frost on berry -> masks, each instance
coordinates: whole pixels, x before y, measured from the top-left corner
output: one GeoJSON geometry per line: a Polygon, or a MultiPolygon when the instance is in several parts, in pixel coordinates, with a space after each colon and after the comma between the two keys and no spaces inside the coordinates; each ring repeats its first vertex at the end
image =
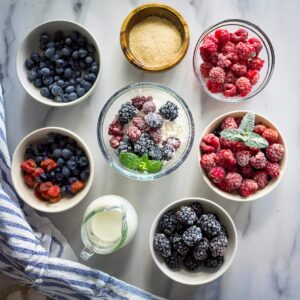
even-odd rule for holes
{"type": "Polygon", "coordinates": [[[236,80],[237,80],[237,78],[233,73],[233,72],[229,70],[230,71],[227,71],[225,79],[225,83],[228,83],[235,84],[236,80]]]}
{"type": "Polygon", "coordinates": [[[234,166],[236,165],[236,161],[232,152],[230,149],[221,149],[216,155],[216,164],[225,168],[229,168],[234,166]]]}
{"type": "Polygon", "coordinates": [[[255,172],[253,167],[249,164],[247,166],[241,167],[240,166],[239,171],[243,178],[251,178],[253,176],[254,172],[255,172]]]}
{"type": "Polygon", "coordinates": [[[232,65],[231,69],[234,74],[238,76],[242,76],[246,74],[247,70],[247,66],[244,64],[236,63],[232,65]]]}
{"type": "Polygon", "coordinates": [[[234,118],[230,116],[226,118],[225,117],[224,121],[223,121],[221,126],[222,130],[226,129],[233,128],[237,129],[238,127],[238,125],[236,123],[234,118]]]}
{"type": "Polygon", "coordinates": [[[250,164],[256,169],[262,169],[266,166],[267,160],[263,152],[259,151],[261,152],[259,152],[254,156],[250,158],[250,164]]]}
{"type": "Polygon", "coordinates": [[[266,129],[265,129],[262,135],[262,137],[266,139],[269,143],[276,143],[278,140],[278,131],[274,129],[268,128],[266,129]]]}
{"type": "Polygon", "coordinates": [[[155,112],[156,110],[156,106],[154,102],[152,101],[148,101],[144,103],[142,107],[142,110],[144,114],[147,114],[151,112],[155,112]]]}
{"type": "Polygon", "coordinates": [[[231,66],[231,62],[224,54],[220,53],[218,55],[218,59],[217,66],[221,67],[222,68],[227,68],[231,66]]]}
{"type": "Polygon", "coordinates": [[[243,60],[247,60],[251,55],[252,52],[250,51],[254,51],[254,48],[251,46],[250,48],[247,44],[240,42],[236,45],[236,52],[239,58],[239,59],[243,60]]]}
{"type": "Polygon", "coordinates": [[[118,135],[122,136],[123,134],[123,126],[119,119],[117,118],[115,118],[109,126],[108,133],[110,135],[114,135],[112,136],[118,135]]]}
{"type": "Polygon", "coordinates": [[[112,136],[109,142],[111,147],[114,149],[117,149],[120,145],[121,140],[122,142],[123,137],[121,136],[112,136]]]}
{"type": "Polygon", "coordinates": [[[200,144],[200,150],[205,153],[215,152],[219,149],[220,145],[219,138],[214,135],[215,134],[209,133],[211,134],[206,134],[202,139],[201,143],[200,144]]]}
{"type": "Polygon", "coordinates": [[[272,178],[276,178],[280,176],[280,165],[278,163],[274,162],[270,162],[268,161],[266,165],[265,169],[268,175],[272,178]]]}
{"type": "Polygon", "coordinates": [[[262,60],[262,59],[258,57],[255,57],[251,59],[248,63],[249,70],[250,69],[252,69],[260,71],[262,68],[264,64],[264,60],[262,60]]]}
{"type": "Polygon", "coordinates": [[[132,142],[134,143],[138,140],[141,135],[141,131],[136,127],[134,126],[130,126],[127,130],[127,135],[132,142]]]}
{"type": "Polygon", "coordinates": [[[239,173],[235,172],[228,172],[225,177],[224,182],[224,187],[226,190],[231,192],[239,188],[242,182],[242,177],[239,173]]]}
{"type": "Polygon", "coordinates": [[[249,94],[252,88],[251,89],[251,84],[249,80],[245,77],[240,77],[236,82],[237,89],[240,95],[241,96],[243,97],[249,94]]]}
{"type": "Polygon", "coordinates": [[[238,151],[235,153],[235,157],[238,165],[242,167],[246,166],[247,165],[248,165],[250,158],[250,152],[246,150],[240,150],[242,151],[238,151]]]}
{"type": "Polygon", "coordinates": [[[202,44],[200,47],[200,54],[204,62],[210,62],[211,56],[211,54],[217,52],[218,48],[218,45],[210,40],[206,39],[202,44]]]}
{"type": "Polygon", "coordinates": [[[222,48],[221,51],[224,55],[231,54],[236,54],[236,46],[235,44],[231,42],[227,42],[222,48]]]}
{"type": "Polygon", "coordinates": [[[215,163],[216,155],[215,153],[211,153],[209,154],[203,154],[201,157],[200,164],[205,170],[209,170],[214,167],[216,166],[216,161],[215,163]]]}
{"type": "Polygon", "coordinates": [[[245,76],[247,77],[245,78],[248,78],[252,86],[256,84],[258,81],[260,77],[259,72],[258,70],[248,70],[245,76]]]}
{"type": "Polygon", "coordinates": [[[266,171],[259,171],[255,173],[252,179],[257,183],[258,187],[258,189],[263,189],[267,186],[268,182],[268,175],[266,171]]]}
{"type": "Polygon", "coordinates": [[[219,29],[217,30],[216,30],[214,34],[217,39],[220,43],[220,44],[224,44],[223,45],[230,41],[230,32],[229,34],[228,30],[224,29],[219,29]]]}
{"type": "Polygon", "coordinates": [[[150,129],[148,132],[148,133],[154,142],[155,144],[159,144],[162,140],[162,133],[161,129],[150,129]]]}
{"type": "Polygon", "coordinates": [[[248,43],[252,45],[254,47],[256,54],[257,57],[258,55],[262,49],[262,44],[260,40],[254,37],[252,39],[251,37],[248,41],[248,43]]]}
{"type": "Polygon", "coordinates": [[[225,172],[224,168],[220,167],[215,167],[210,170],[209,169],[208,176],[212,182],[216,183],[220,183],[222,180],[223,182],[223,180],[225,176],[225,172]]]}
{"type": "Polygon", "coordinates": [[[239,194],[244,197],[250,196],[250,195],[255,193],[258,189],[258,185],[254,180],[248,179],[244,179],[246,180],[243,180],[239,189],[239,194]]]}
{"type": "Polygon", "coordinates": [[[209,77],[209,73],[210,71],[213,67],[213,65],[208,62],[205,62],[201,64],[200,67],[200,71],[202,75],[204,78],[208,78],[209,77]]]}
{"type": "Polygon", "coordinates": [[[145,102],[153,100],[154,99],[150,96],[148,97],[142,96],[138,96],[132,99],[131,100],[132,105],[136,107],[137,109],[141,110],[145,102]]]}
{"type": "Polygon", "coordinates": [[[212,93],[217,93],[222,92],[223,85],[222,84],[222,83],[213,82],[210,80],[207,81],[207,86],[208,90],[212,93]]]}
{"type": "Polygon", "coordinates": [[[284,149],[283,145],[276,143],[274,143],[266,149],[266,155],[269,160],[273,162],[279,162],[282,158],[284,153],[284,149]]]}
{"type": "Polygon", "coordinates": [[[264,134],[263,133],[267,128],[266,126],[262,124],[259,124],[255,126],[253,131],[258,134],[260,135],[264,134]]]}
{"type": "Polygon", "coordinates": [[[225,79],[225,75],[226,75],[224,70],[220,67],[214,67],[210,70],[209,74],[209,78],[211,82],[219,83],[220,84],[224,83],[225,79]]]}
{"type": "Polygon", "coordinates": [[[133,118],[133,125],[138,128],[138,129],[142,131],[146,130],[148,126],[147,125],[144,119],[145,118],[141,116],[137,116],[133,118]]]}
{"type": "Polygon", "coordinates": [[[241,42],[245,43],[246,42],[248,37],[248,33],[245,29],[241,28],[239,29],[233,33],[231,35],[231,43],[232,41],[235,45],[236,44],[240,42],[241,42]]]}
{"type": "Polygon", "coordinates": [[[223,95],[226,97],[235,97],[237,94],[237,90],[235,85],[234,84],[226,83],[225,83],[223,87],[223,95]]]}

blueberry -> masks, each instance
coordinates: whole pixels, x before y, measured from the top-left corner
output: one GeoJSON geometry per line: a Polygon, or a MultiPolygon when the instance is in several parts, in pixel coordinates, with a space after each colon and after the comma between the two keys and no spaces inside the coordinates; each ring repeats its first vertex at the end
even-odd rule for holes
{"type": "Polygon", "coordinates": [[[93,61],[93,57],[89,56],[88,55],[85,59],[86,64],[90,65],[93,61]]]}
{"type": "Polygon", "coordinates": [[[88,53],[87,50],[82,49],[81,48],[78,52],[79,57],[81,58],[85,58],[86,57],[88,53]]]}
{"type": "Polygon", "coordinates": [[[73,58],[77,60],[79,56],[79,50],[78,52],[77,50],[72,53],[72,58],[73,58]]]}
{"type": "Polygon", "coordinates": [[[92,73],[86,75],[85,74],[84,79],[92,83],[96,80],[96,75],[95,75],[92,73]]]}
{"type": "MultiPolygon", "coordinates": [[[[68,148],[72,153],[72,154],[76,151],[76,147],[73,145],[69,143],[66,145],[67,150],[68,148]]],[[[76,158],[73,154],[71,157],[73,161],[73,156],[76,158]]]]}
{"type": "Polygon", "coordinates": [[[31,54],[31,59],[34,63],[38,64],[40,61],[40,55],[38,53],[34,52],[31,54]]]}
{"type": "Polygon", "coordinates": [[[64,166],[63,165],[62,172],[63,176],[67,177],[68,178],[71,174],[71,173],[68,167],[64,166]]]}
{"type": "Polygon", "coordinates": [[[72,43],[72,39],[69,37],[68,36],[65,40],[65,44],[68,46],[70,46],[72,43]]]}
{"type": "Polygon", "coordinates": [[[63,67],[59,67],[55,68],[55,70],[56,74],[60,75],[64,73],[64,71],[63,67]]]}
{"type": "Polygon", "coordinates": [[[65,47],[61,50],[63,56],[68,57],[69,57],[71,53],[70,52],[69,48],[65,47]]]}
{"type": "Polygon", "coordinates": [[[55,141],[56,134],[55,136],[55,134],[51,132],[52,133],[47,134],[46,139],[46,144],[52,145],[55,141]]]}
{"type": "Polygon", "coordinates": [[[83,61],[81,59],[80,64],[80,68],[82,69],[86,69],[87,68],[87,64],[83,61]]]}
{"type": "Polygon", "coordinates": [[[44,76],[43,79],[44,84],[48,86],[53,83],[53,77],[51,76],[44,76]]]}
{"type": "Polygon", "coordinates": [[[69,180],[70,185],[71,184],[79,179],[76,177],[70,177],[69,180]]]}
{"type": "Polygon", "coordinates": [[[48,65],[46,62],[41,61],[39,64],[39,68],[41,69],[49,66],[48,65]]]}
{"type": "Polygon", "coordinates": [[[26,59],[25,64],[25,65],[28,70],[34,67],[34,63],[32,59],[26,59]]]}
{"type": "Polygon", "coordinates": [[[64,159],[68,160],[72,155],[73,154],[71,150],[66,148],[62,149],[62,150],[61,154],[64,159]]]}
{"type": "Polygon", "coordinates": [[[79,44],[77,45],[84,46],[86,45],[86,39],[85,38],[81,36],[80,38],[79,36],[77,43],[79,44]]]}
{"type": "Polygon", "coordinates": [[[57,96],[63,93],[63,92],[62,88],[58,85],[56,84],[54,84],[51,90],[51,92],[53,96],[57,96]]]}
{"type": "Polygon", "coordinates": [[[93,65],[90,69],[91,73],[92,73],[96,75],[97,75],[99,71],[99,67],[97,65],[93,65]]]}
{"type": "Polygon", "coordinates": [[[70,160],[68,160],[66,164],[68,168],[72,171],[76,169],[77,167],[76,161],[70,160]]]}
{"type": "Polygon", "coordinates": [[[78,96],[78,97],[82,97],[85,93],[85,90],[79,86],[76,87],[76,92],[78,96]]]}
{"type": "Polygon", "coordinates": [[[70,35],[70,36],[73,41],[77,41],[80,35],[78,31],[72,31],[70,35]]]}
{"type": "Polygon", "coordinates": [[[89,177],[89,171],[87,170],[85,170],[81,172],[80,175],[80,179],[84,181],[87,181],[89,177]]]}
{"type": "Polygon", "coordinates": [[[55,62],[57,67],[63,67],[65,65],[65,61],[62,59],[57,59],[55,62]]]}
{"type": "Polygon", "coordinates": [[[85,153],[84,152],[81,148],[77,148],[75,153],[76,153],[77,156],[81,156],[85,153]]]}
{"type": "Polygon", "coordinates": [[[57,162],[58,167],[63,167],[65,164],[65,162],[63,158],[59,158],[58,157],[57,162]]]}
{"type": "Polygon", "coordinates": [[[85,89],[86,93],[92,86],[92,84],[90,82],[83,80],[82,80],[80,84],[81,87],[85,89]]]}
{"type": "Polygon", "coordinates": [[[58,85],[62,87],[66,86],[65,85],[65,83],[63,79],[59,79],[57,82],[58,85]]]}
{"type": "Polygon", "coordinates": [[[72,75],[73,72],[71,68],[66,68],[64,71],[64,75],[63,73],[64,78],[69,79],[73,76],[72,75]]]}
{"type": "Polygon", "coordinates": [[[43,97],[47,97],[48,98],[50,96],[50,92],[48,88],[47,87],[43,87],[40,89],[40,93],[43,97]]]}
{"type": "Polygon", "coordinates": [[[76,70],[74,73],[74,77],[77,78],[79,77],[80,79],[81,75],[81,71],[80,70],[76,70]]]}
{"type": "Polygon", "coordinates": [[[74,92],[73,92],[69,94],[68,97],[70,101],[73,101],[77,99],[78,97],[76,93],[74,92]]]}
{"type": "Polygon", "coordinates": [[[66,94],[67,93],[71,93],[75,91],[75,87],[71,85],[69,86],[65,89],[66,94]]]}
{"type": "Polygon", "coordinates": [[[74,79],[70,79],[69,81],[70,85],[75,85],[76,83],[74,79]]]}
{"type": "Polygon", "coordinates": [[[57,159],[61,157],[61,151],[62,153],[61,149],[55,149],[53,152],[53,157],[57,159]]]}
{"type": "Polygon", "coordinates": [[[58,83],[56,82],[60,80],[60,76],[59,75],[55,75],[54,78],[54,82],[58,83]]]}
{"type": "Polygon", "coordinates": [[[55,63],[60,57],[58,54],[54,54],[51,58],[51,62],[55,63]]]}
{"type": "Polygon", "coordinates": [[[61,187],[61,192],[63,196],[66,196],[71,194],[71,189],[70,185],[65,185],[61,187]]]}
{"type": "Polygon", "coordinates": [[[69,95],[67,94],[63,94],[63,102],[70,102],[69,95]]]}
{"type": "Polygon", "coordinates": [[[76,160],[76,156],[74,155],[72,156],[71,156],[70,160],[75,161],[76,160]]]}
{"type": "Polygon", "coordinates": [[[55,50],[55,43],[54,42],[50,42],[46,44],[46,47],[49,48],[54,48],[55,50]]]}
{"type": "Polygon", "coordinates": [[[78,162],[79,166],[82,167],[86,167],[89,163],[89,162],[86,156],[81,156],[78,162]]]}
{"type": "Polygon", "coordinates": [[[34,85],[38,88],[41,88],[43,84],[42,80],[39,78],[38,78],[34,81],[34,85]]]}
{"type": "Polygon", "coordinates": [[[55,52],[55,48],[53,47],[49,48],[47,48],[45,52],[45,56],[49,59],[50,59],[54,56],[55,52]]]}
{"type": "Polygon", "coordinates": [[[80,175],[80,170],[76,169],[74,169],[73,171],[72,169],[72,173],[75,177],[76,176],[80,175]]]}
{"type": "Polygon", "coordinates": [[[45,67],[40,70],[42,71],[40,71],[42,76],[46,76],[50,75],[50,69],[45,67]]]}
{"type": "Polygon", "coordinates": [[[48,176],[44,173],[40,174],[40,176],[38,178],[39,181],[42,182],[46,182],[48,180],[48,176]]]}
{"type": "Polygon", "coordinates": [[[55,174],[55,178],[56,182],[61,182],[62,181],[64,177],[62,173],[59,172],[55,174]]]}
{"type": "Polygon", "coordinates": [[[95,48],[93,44],[88,44],[87,47],[88,52],[90,53],[94,53],[95,52],[95,48]]]}
{"type": "Polygon", "coordinates": [[[45,44],[47,44],[50,40],[49,34],[47,33],[43,33],[40,37],[40,43],[45,44]]]}
{"type": "Polygon", "coordinates": [[[30,81],[34,81],[37,77],[37,72],[33,70],[29,70],[31,71],[28,71],[27,76],[30,81]]]}
{"type": "Polygon", "coordinates": [[[60,31],[56,31],[54,35],[54,41],[57,42],[61,41],[63,38],[63,33],[60,31]]]}

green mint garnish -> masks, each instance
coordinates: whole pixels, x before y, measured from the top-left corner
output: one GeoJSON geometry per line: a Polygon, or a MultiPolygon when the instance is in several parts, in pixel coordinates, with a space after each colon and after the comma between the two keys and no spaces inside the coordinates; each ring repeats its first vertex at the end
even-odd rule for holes
{"type": "Polygon", "coordinates": [[[233,141],[240,141],[244,143],[246,145],[250,147],[257,148],[267,148],[269,145],[268,141],[259,135],[253,132],[253,131],[255,124],[255,114],[253,113],[247,113],[243,118],[240,125],[238,129],[226,129],[221,132],[220,135],[225,139],[233,141]]]}
{"type": "Polygon", "coordinates": [[[139,168],[140,164],[140,158],[136,155],[134,153],[126,152],[121,152],[119,156],[120,163],[126,167],[133,170],[137,170],[139,168]]]}

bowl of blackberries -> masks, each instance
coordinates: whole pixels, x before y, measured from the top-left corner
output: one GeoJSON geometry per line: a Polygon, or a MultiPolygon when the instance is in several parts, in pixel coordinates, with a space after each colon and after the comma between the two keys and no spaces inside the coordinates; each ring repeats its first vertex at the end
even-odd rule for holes
{"type": "Polygon", "coordinates": [[[17,54],[17,73],[20,81],[23,87],[32,98],[44,104],[57,107],[74,105],[88,98],[94,91],[100,75],[100,51],[96,41],[92,34],[86,29],[80,25],[69,21],[58,20],[44,23],[31,30],[24,40],[17,54]]]}
{"type": "Polygon", "coordinates": [[[228,213],[219,205],[209,200],[201,198],[186,198],[174,202],[165,207],[157,216],[152,225],[150,233],[150,250],[155,263],[162,272],[171,279],[183,284],[192,285],[198,285],[210,282],[218,278],[229,268],[233,261],[236,253],[237,245],[237,232],[233,221],[228,213]]]}
{"type": "Polygon", "coordinates": [[[74,133],[66,129],[55,127],[46,127],[37,130],[27,135],[17,146],[12,159],[12,180],[15,188],[20,197],[30,206],[40,211],[51,213],[61,212],[70,209],[79,203],[87,194],[91,187],[94,174],[94,167],[91,153],[88,147],[82,139],[74,133]]]}

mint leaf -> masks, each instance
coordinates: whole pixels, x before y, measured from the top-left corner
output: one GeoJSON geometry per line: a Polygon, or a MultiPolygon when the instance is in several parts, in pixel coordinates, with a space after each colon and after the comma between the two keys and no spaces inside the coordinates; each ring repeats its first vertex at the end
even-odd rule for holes
{"type": "Polygon", "coordinates": [[[267,148],[269,145],[268,141],[259,135],[253,132],[247,132],[247,137],[248,137],[246,141],[244,142],[247,146],[255,148],[267,148]]]}
{"type": "Polygon", "coordinates": [[[244,141],[244,138],[242,134],[242,131],[237,129],[224,129],[220,134],[222,138],[233,141],[244,141]]]}
{"type": "Polygon", "coordinates": [[[161,161],[155,160],[149,160],[147,163],[147,171],[150,173],[155,173],[159,172],[162,168],[163,164],[161,161]]]}
{"type": "Polygon", "coordinates": [[[240,124],[239,129],[240,129],[246,132],[252,132],[254,128],[255,120],[255,114],[251,112],[248,112],[243,118],[240,124]]]}
{"type": "Polygon", "coordinates": [[[134,153],[126,152],[121,152],[119,156],[120,163],[126,167],[133,170],[137,170],[139,168],[140,164],[140,158],[136,155],[134,153]]]}
{"type": "Polygon", "coordinates": [[[139,159],[144,162],[148,162],[149,160],[148,156],[145,152],[145,154],[143,154],[141,158],[139,159]]]}

